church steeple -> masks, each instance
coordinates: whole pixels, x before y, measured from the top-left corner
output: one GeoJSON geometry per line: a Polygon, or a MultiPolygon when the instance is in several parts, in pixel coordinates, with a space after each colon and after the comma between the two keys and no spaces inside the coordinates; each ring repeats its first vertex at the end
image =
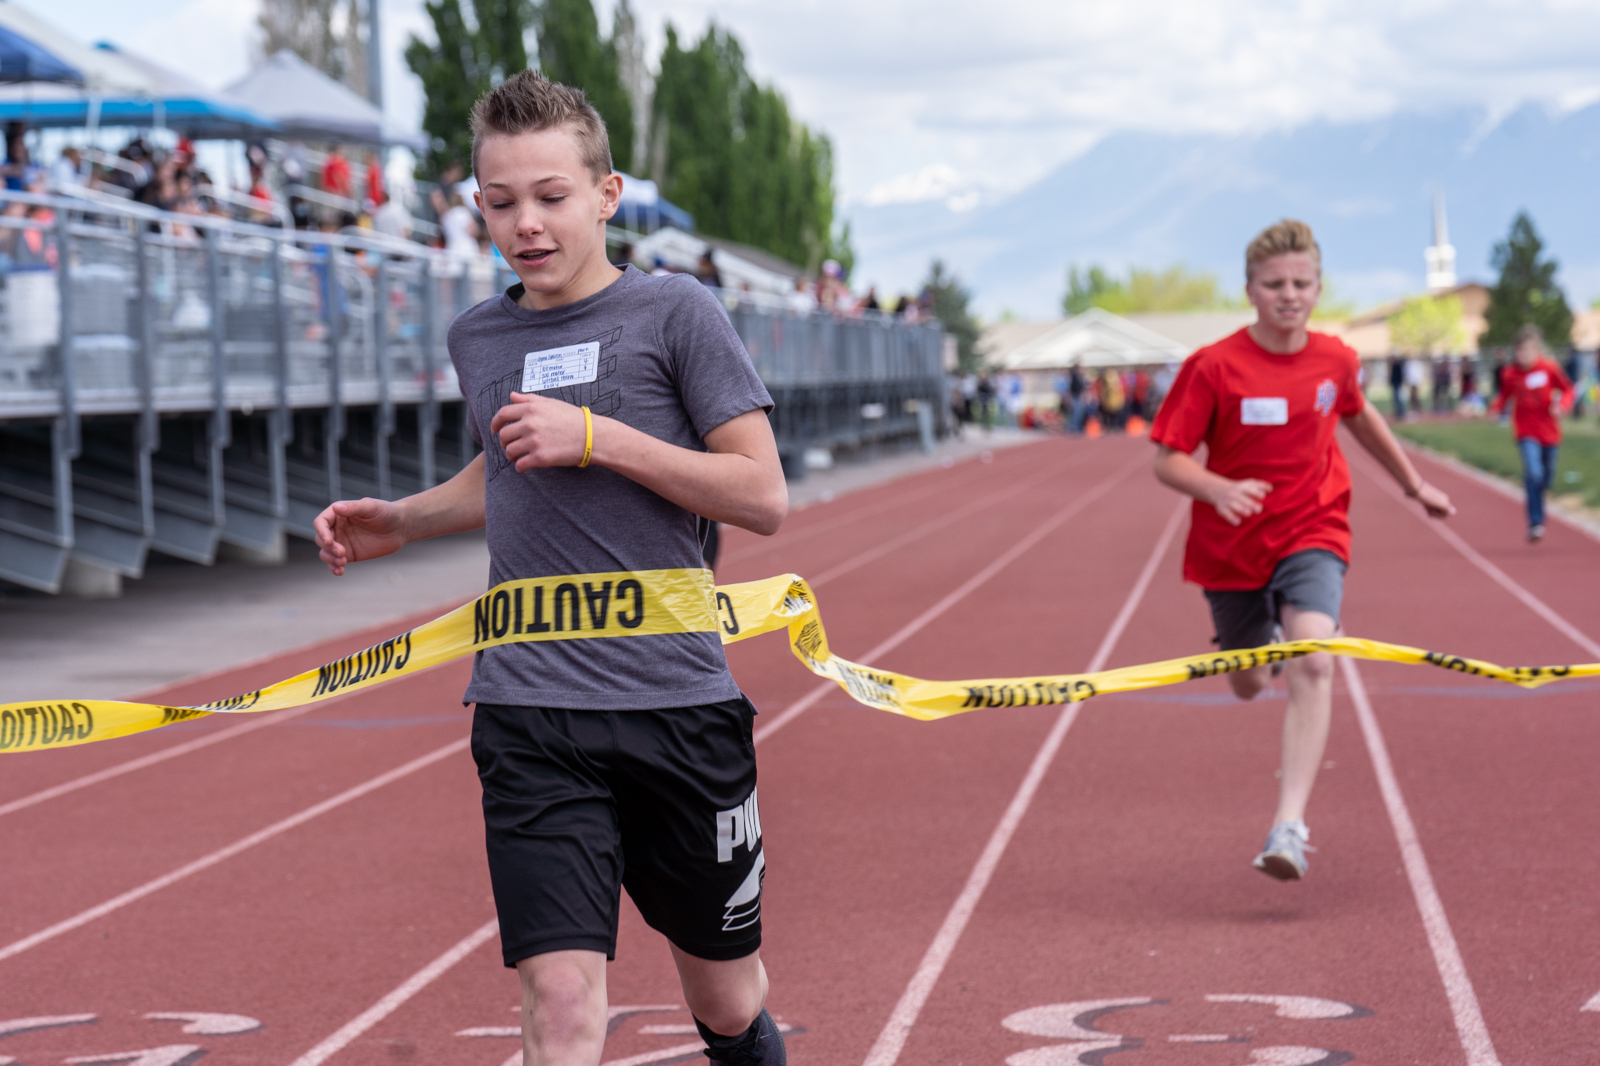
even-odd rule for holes
{"type": "Polygon", "coordinates": [[[1455,249],[1449,242],[1447,223],[1444,200],[1441,192],[1435,191],[1433,201],[1433,244],[1425,249],[1426,275],[1426,286],[1429,293],[1435,293],[1455,287],[1457,283],[1455,268],[1455,249]]]}

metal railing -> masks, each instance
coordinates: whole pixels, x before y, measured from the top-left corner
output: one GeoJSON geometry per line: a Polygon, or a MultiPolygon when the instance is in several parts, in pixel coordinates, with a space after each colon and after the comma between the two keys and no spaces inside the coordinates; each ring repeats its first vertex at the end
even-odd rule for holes
{"type": "MultiPolygon", "coordinates": [[[[451,318],[516,280],[498,258],[462,263],[420,245],[381,236],[290,231],[217,217],[173,214],[126,202],[0,192],[0,578],[54,593],[140,575],[149,549],[205,564],[231,549],[265,559],[282,557],[285,534],[311,537],[311,520],[330,500],[363,495],[395,498],[449,478],[475,455],[444,337],[451,318]]],[[[883,318],[846,320],[777,310],[732,292],[722,300],[778,405],[773,421],[790,470],[810,444],[851,445],[928,431],[929,412],[943,412],[940,331],[883,318]]]]}

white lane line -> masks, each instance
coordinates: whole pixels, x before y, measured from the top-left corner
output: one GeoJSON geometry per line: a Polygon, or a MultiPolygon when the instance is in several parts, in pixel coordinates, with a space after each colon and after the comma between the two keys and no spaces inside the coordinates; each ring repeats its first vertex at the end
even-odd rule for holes
{"type": "Polygon", "coordinates": [[[458,962],[498,933],[498,918],[487,922],[430,962],[362,1013],[295,1060],[290,1066],[318,1066],[390,1015],[458,962]]]}
{"type": "MultiPolygon", "coordinates": [[[[868,665],[875,664],[880,657],[897,647],[997,574],[1124,479],[1133,468],[1148,463],[1148,456],[1139,456],[1074,500],[946,596],[878,645],[867,651],[860,661],[868,665]]],[[[826,679],[779,714],[776,718],[754,732],[754,741],[759,744],[828,695],[838,690],[837,683],[826,679]]]]}
{"type": "Polygon", "coordinates": [[[1415,827],[1397,782],[1386,744],[1355,662],[1341,656],[1339,660],[1403,860],[1403,864],[1419,910],[1433,957],[1450,1005],[1458,1036],[1469,1066],[1500,1066],[1472,985],[1438,893],[1415,827]]]}
{"type": "Polygon", "coordinates": [[[1404,510],[1416,517],[1437,534],[1488,577],[1600,662],[1600,644],[1583,632],[1476,550],[1443,521],[1429,518],[1409,501],[1391,480],[1367,470],[1368,477],[1377,483],[1379,488],[1402,503],[1404,510]]]}
{"type": "Polygon", "coordinates": [[[93,785],[116,778],[257,730],[306,713],[318,706],[308,705],[300,708],[291,708],[265,715],[196,739],[83,776],[0,805],[1,817],[93,785]]]}
{"type": "MultiPolygon", "coordinates": [[[[999,863],[1081,706],[1073,703],[1063,709],[1032,762],[1013,799],[995,829],[886,1024],[864,1060],[864,1066],[894,1066],[916,1022],[999,863]]],[[[1185,501],[1173,512],[1135,584],[1104,637],[1087,669],[1089,673],[1103,668],[1138,607],[1190,506],[1185,501]]]]}
{"type": "Polygon", "coordinates": [[[310,807],[157,878],[27,937],[0,948],[0,960],[10,958],[61,935],[76,929],[277,836],[467,748],[471,738],[462,738],[310,807]]]}
{"type": "Polygon", "coordinates": [[[819,587],[928,535],[978,513],[991,509],[1041,482],[1061,475],[1081,463],[1088,453],[1073,456],[1072,461],[1048,467],[1007,487],[974,500],[956,509],[924,522],[865,551],[808,579],[813,588],[819,587]]]}

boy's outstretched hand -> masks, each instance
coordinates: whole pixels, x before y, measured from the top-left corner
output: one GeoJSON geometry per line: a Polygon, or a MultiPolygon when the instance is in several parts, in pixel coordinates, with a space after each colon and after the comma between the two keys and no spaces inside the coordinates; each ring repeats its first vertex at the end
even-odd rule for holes
{"type": "Polygon", "coordinates": [[[1420,502],[1428,515],[1433,518],[1444,518],[1452,516],[1456,513],[1456,509],[1446,493],[1431,484],[1424,481],[1416,492],[1408,494],[1420,502]]]}
{"type": "Polygon", "coordinates": [[[1274,488],[1269,482],[1257,479],[1244,479],[1225,483],[1211,501],[1220,515],[1232,526],[1240,526],[1245,519],[1260,513],[1264,509],[1263,499],[1274,488]]]}
{"type": "Polygon", "coordinates": [[[316,517],[314,526],[320,558],[335,576],[342,575],[346,566],[352,563],[392,554],[407,543],[401,531],[402,519],[401,510],[396,503],[379,499],[365,498],[360,500],[334,502],[316,517]]]}
{"type": "Polygon", "coordinates": [[[582,461],[586,437],[584,417],[581,408],[565,402],[537,395],[511,392],[511,402],[497,411],[491,422],[490,431],[498,437],[508,458],[520,474],[541,467],[575,466],[582,461]]]}

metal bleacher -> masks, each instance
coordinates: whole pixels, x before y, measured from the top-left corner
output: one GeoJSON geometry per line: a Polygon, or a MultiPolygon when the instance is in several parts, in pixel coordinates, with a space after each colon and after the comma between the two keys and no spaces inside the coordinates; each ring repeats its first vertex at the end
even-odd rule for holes
{"type": "MultiPolygon", "coordinates": [[[[43,592],[115,596],[123,579],[140,577],[150,550],[206,566],[227,552],[265,563],[284,559],[287,536],[311,538],[313,517],[331,500],[364,496],[396,498],[446,480],[475,456],[443,338],[453,316],[516,280],[499,260],[451,261],[432,249],[383,237],[291,231],[216,218],[167,214],[137,204],[0,192],[0,579],[43,592]]],[[[877,316],[847,319],[800,313],[747,294],[724,293],[724,303],[778,404],[773,420],[788,471],[799,475],[808,446],[852,446],[946,429],[940,329],[877,316]]]]}

